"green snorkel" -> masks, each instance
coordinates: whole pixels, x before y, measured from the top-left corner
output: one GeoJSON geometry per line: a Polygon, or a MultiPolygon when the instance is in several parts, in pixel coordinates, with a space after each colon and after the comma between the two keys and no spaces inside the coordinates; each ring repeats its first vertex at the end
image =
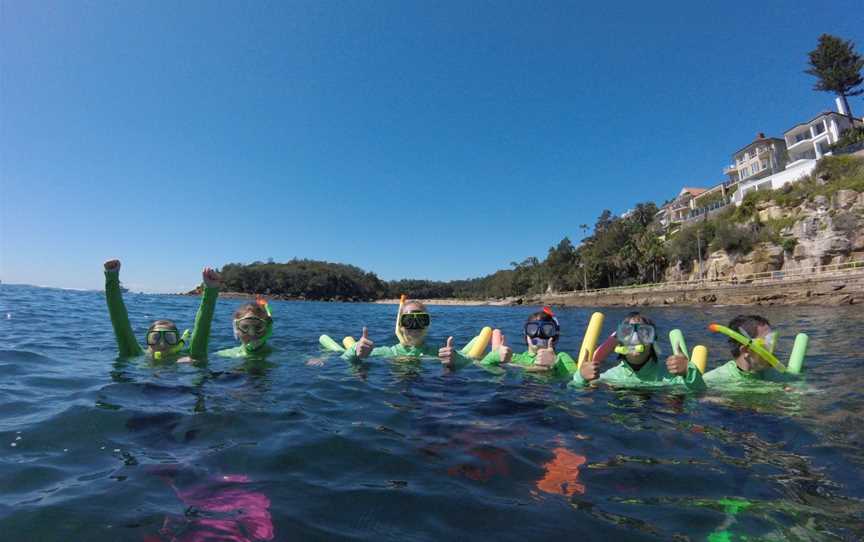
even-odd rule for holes
{"type": "Polygon", "coordinates": [[[781,373],[786,372],[786,368],[776,357],[773,353],[774,344],[769,344],[767,349],[763,344],[762,339],[754,339],[741,333],[732,330],[727,327],[715,323],[711,323],[708,328],[711,332],[720,333],[728,337],[746,347],[759,357],[768,363],[775,369],[781,373]]]}

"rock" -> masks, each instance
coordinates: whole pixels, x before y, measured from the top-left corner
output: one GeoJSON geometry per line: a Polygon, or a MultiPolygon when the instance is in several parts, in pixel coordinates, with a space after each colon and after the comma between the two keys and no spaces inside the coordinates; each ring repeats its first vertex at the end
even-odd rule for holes
{"type": "Polygon", "coordinates": [[[849,209],[857,202],[859,195],[857,191],[842,189],[836,192],[834,196],[834,203],[833,207],[836,209],[849,209]]]}
{"type": "Polygon", "coordinates": [[[723,249],[710,254],[705,265],[705,276],[707,280],[714,280],[723,279],[731,276],[734,271],[734,262],[730,256],[723,249]]]}
{"type": "Polygon", "coordinates": [[[853,304],[853,296],[848,294],[843,296],[836,300],[836,304],[839,305],[849,305],[853,304]]]}
{"type": "Polygon", "coordinates": [[[785,211],[781,207],[777,206],[771,206],[763,210],[758,211],[758,215],[760,222],[765,222],[769,220],[776,219],[780,219],[786,216],[785,211]]]}
{"type": "Polygon", "coordinates": [[[675,299],[671,297],[668,297],[663,300],[663,304],[667,305],[671,305],[675,304],[675,299]]]}
{"type": "Polygon", "coordinates": [[[700,302],[705,303],[715,303],[717,300],[717,296],[714,294],[707,294],[709,295],[704,295],[699,298],[700,302]]]}

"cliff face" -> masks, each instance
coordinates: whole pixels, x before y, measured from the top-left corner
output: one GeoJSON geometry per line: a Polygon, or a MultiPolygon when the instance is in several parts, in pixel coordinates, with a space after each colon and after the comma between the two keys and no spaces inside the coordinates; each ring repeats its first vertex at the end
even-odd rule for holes
{"type": "MultiPolygon", "coordinates": [[[[772,201],[762,202],[757,206],[757,214],[760,222],[781,221],[791,223],[780,231],[783,246],[766,242],[756,244],[750,253],[731,253],[721,250],[710,253],[703,264],[703,277],[709,280],[740,278],[751,274],[775,271],[809,271],[821,266],[856,261],[864,261],[864,192],[860,193],[853,190],[839,190],[832,197],[816,196],[793,208],[783,207],[772,201]]],[[[693,261],[688,272],[681,264],[667,268],[665,275],[666,281],[699,280],[699,262],[693,261]]]]}

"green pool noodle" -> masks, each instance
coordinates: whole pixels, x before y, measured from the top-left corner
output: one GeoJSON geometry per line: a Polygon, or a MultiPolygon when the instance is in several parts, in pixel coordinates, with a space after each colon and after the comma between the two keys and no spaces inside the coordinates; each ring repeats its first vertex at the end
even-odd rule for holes
{"type": "Polygon", "coordinates": [[[795,337],[793,348],[788,361],[787,368],[788,372],[795,374],[800,374],[802,370],[808,347],[809,341],[808,335],[804,333],[800,333],[795,337]]]}
{"type": "Polygon", "coordinates": [[[328,335],[321,335],[319,338],[319,342],[322,347],[326,350],[336,352],[343,352],[346,350],[328,335]]]}
{"type": "Polygon", "coordinates": [[[676,350],[682,354],[689,359],[690,357],[684,338],[683,332],[679,329],[674,329],[669,332],[669,339],[672,349],[673,355],[676,351],[676,350]]]}

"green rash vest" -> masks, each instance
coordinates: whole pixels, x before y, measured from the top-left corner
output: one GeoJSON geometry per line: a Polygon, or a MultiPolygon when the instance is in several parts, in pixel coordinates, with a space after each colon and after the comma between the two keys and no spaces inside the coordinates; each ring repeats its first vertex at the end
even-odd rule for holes
{"type": "MultiPolygon", "coordinates": [[[[437,357],[439,348],[425,344],[419,347],[403,345],[401,343],[391,346],[374,347],[369,357],[386,357],[390,358],[403,357],[421,358],[422,357],[437,357]]],[[[358,362],[360,360],[355,351],[356,345],[353,345],[345,351],[342,358],[352,362],[358,362]]],[[[457,367],[462,367],[471,363],[472,360],[457,350],[455,353],[457,367]]]]}
{"type": "Polygon", "coordinates": [[[243,344],[233,348],[221,350],[217,352],[217,355],[236,358],[253,357],[263,357],[272,352],[272,350],[265,342],[265,344],[255,349],[250,350],[243,344]]]}
{"type": "MultiPolygon", "coordinates": [[[[575,373],[577,373],[577,363],[567,352],[558,352],[556,356],[556,362],[549,372],[560,378],[568,378],[575,373]]],[[[535,365],[536,354],[527,351],[519,354],[513,353],[510,363],[525,367],[530,367],[535,365]]],[[[479,363],[484,366],[499,366],[502,364],[499,354],[497,350],[491,350],[479,363]]]]}
{"type": "Polygon", "coordinates": [[[797,379],[779,373],[770,368],[759,372],[748,372],[742,371],[733,359],[726,363],[708,372],[704,375],[704,379],[707,384],[712,387],[739,387],[768,382],[775,383],[780,383],[793,381],[797,379]]]}
{"type": "MultiPolygon", "coordinates": [[[[683,386],[692,391],[701,391],[706,389],[706,385],[698,368],[690,362],[686,375],[673,375],[668,372],[665,363],[659,363],[654,358],[644,364],[637,372],[627,362],[622,360],[618,365],[600,374],[598,380],[615,387],[625,387],[629,388],[642,387],[683,386]]],[[[577,370],[573,376],[572,386],[583,387],[589,384],[577,370]]]]}
{"type": "MultiPolygon", "coordinates": [[[[106,300],[119,351],[120,357],[133,357],[141,355],[146,351],[138,344],[131,326],[120,288],[119,271],[105,271],[106,284],[105,282],[106,300]]],[[[205,287],[195,321],[188,349],[182,352],[196,359],[202,359],[206,357],[212,320],[219,291],[218,288],[205,287]]]]}

